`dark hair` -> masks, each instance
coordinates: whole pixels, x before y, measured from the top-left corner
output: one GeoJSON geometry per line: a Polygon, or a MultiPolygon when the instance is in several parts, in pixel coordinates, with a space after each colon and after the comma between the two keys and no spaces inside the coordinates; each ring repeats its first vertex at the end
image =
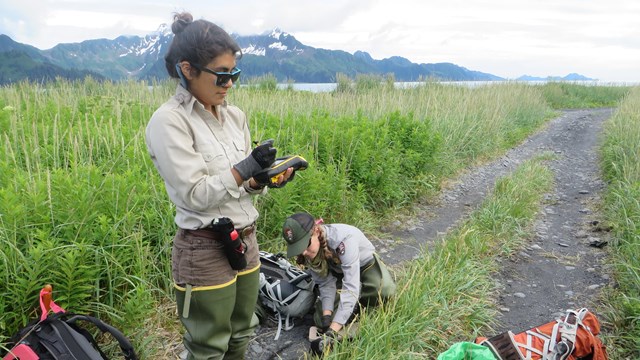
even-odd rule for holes
{"type": "Polygon", "coordinates": [[[174,37],[165,58],[165,65],[170,76],[174,78],[179,78],[174,65],[182,61],[186,61],[200,65],[205,66],[218,56],[227,53],[233,54],[239,59],[242,55],[241,49],[238,45],[225,30],[214,24],[206,20],[199,20],[193,21],[193,16],[187,12],[174,14],[174,21],[171,27],[174,37]]]}

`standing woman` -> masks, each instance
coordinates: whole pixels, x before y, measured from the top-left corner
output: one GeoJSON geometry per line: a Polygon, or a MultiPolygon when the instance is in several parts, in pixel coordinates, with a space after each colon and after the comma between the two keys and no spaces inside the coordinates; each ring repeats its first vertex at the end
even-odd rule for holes
{"type": "Polygon", "coordinates": [[[308,269],[319,288],[320,300],[314,318],[317,326],[326,334],[336,335],[348,322],[359,306],[377,306],[380,300],[384,301],[394,294],[396,286],[387,268],[375,252],[374,246],[358,228],[345,224],[324,224],[307,213],[296,213],[286,219],[283,228],[283,237],[287,244],[287,257],[297,257],[297,263],[303,265],[308,269]]]}
{"type": "MultiPolygon", "coordinates": [[[[190,13],[175,14],[172,30],[175,35],[165,58],[165,64],[170,76],[180,80],[174,96],[160,106],[152,116],[146,129],[146,142],[152,161],[163,179],[170,199],[176,206],[175,222],[179,228],[173,240],[172,257],[172,274],[175,284],[178,313],[185,328],[184,343],[189,359],[242,359],[249,341],[257,324],[254,312],[259,286],[259,258],[255,224],[258,214],[251,197],[265,192],[264,181],[257,181],[254,176],[274,163],[276,151],[270,140],[252,149],[247,118],[240,109],[227,103],[226,96],[240,75],[236,62],[241,55],[241,50],[234,40],[220,27],[206,20],[194,20],[190,13]],[[232,235],[234,228],[239,236],[236,240],[232,235]]],[[[294,169],[289,169],[276,180],[280,186],[289,179],[294,169]]]]}

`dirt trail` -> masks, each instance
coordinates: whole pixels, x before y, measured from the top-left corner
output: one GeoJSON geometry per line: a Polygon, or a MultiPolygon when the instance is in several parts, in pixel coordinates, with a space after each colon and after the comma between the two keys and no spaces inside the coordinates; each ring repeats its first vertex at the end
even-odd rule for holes
{"type": "MultiPolygon", "coordinates": [[[[501,315],[496,332],[510,330],[517,332],[552,320],[569,308],[587,307],[597,314],[599,309],[594,300],[599,292],[610,280],[602,264],[606,251],[599,246],[606,245],[608,232],[602,228],[598,207],[604,184],[600,178],[598,162],[598,142],[603,123],[612,113],[612,109],[566,111],[550,122],[545,128],[499,159],[468,171],[443,192],[435,204],[419,205],[416,209],[417,217],[396,222],[391,229],[386,229],[388,238],[376,240],[375,244],[384,261],[392,266],[417,257],[421,248],[431,246],[470,212],[477,207],[492,190],[497,179],[510,173],[525,161],[543,152],[552,152],[557,156],[549,163],[555,175],[556,188],[545,196],[546,201],[535,225],[535,236],[526,247],[509,259],[502,259],[502,272],[497,275],[496,282],[502,290],[498,299],[501,315]]],[[[306,317],[293,329],[282,333],[277,341],[273,339],[276,328],[262,325],[251,343],[246,357],[250,360],[283,359],[303,359],[308,346],[307,333],[312,321],[306,317]]],[[[425,358],[436,358],[434,353],[425,358]]]]}

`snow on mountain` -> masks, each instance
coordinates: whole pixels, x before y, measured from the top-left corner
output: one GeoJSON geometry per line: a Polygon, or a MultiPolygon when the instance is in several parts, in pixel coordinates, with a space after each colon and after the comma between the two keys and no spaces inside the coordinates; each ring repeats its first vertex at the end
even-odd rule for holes
{"type": "Polygon", "coordinates": [[[258,56],[265,56],[266,54],[266,49],[263,47],[259,47],[253,44],[251,44],[251,45],[247,47],[242,49],[242,53],[245,54],[250,54],[258,56]]]}
{"type": "Polygon", "coordinates": [[[281,42],[277,42],[269,45],[269,48],[283,51],[287,51],[288,50],[287,46],[281,43],[281,42]]]}
{"type": "Polygon", "coordinates": [[[276,29],[272,30],[269,36],[270,37],[276,39],[280,39],[280,36],[284,34],[285,36],[289,35],[285,33],[278,28],[274,28],[276,29]]]}
{"type": "Polygon", "coordinates": [[[261,35],[241,36],[236,34],[232,34],[242,49],[242,54],[249,54],[257,56],[266,57],[278,54],[300,54],[304,52],[305,46],[299,42],[291,35],[277,28],[276,29],[262,33],[261,35]]]}

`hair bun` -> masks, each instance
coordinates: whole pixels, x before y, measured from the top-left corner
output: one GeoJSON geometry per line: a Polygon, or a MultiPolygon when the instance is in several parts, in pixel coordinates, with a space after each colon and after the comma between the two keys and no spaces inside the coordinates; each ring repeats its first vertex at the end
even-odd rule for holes
{"type": "Polygon", "coordinates": [[[184,30],[187,26],[193,22],[193,17],[190,13],[186,12],[182,12],[184,13],[178,13],[174,15],[174,21],[171,27],[173,33],[177,35],[178,34],[184,31],[184,30]]]}

